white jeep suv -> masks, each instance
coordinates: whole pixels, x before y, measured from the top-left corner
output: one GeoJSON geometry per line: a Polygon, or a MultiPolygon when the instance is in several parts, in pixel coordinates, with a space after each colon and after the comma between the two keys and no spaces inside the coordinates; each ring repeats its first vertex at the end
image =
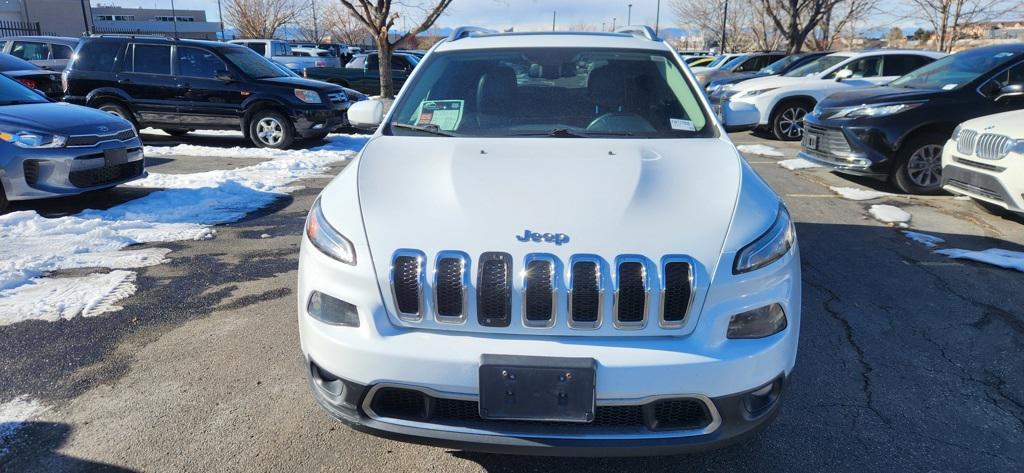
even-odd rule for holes
{"type": "Polygon", "coordinates": [[[813,110],[816,104],[829,95],[844,90],[882,85],[946,55],[938,52],[914,50],[868,50],[860,52],[837,52],[820,58],[780,76],[768,76],[741,82],[733,85],[723,93],[724,101],[738,102],[755,105],[759,113],[758,125],[770,131],[776,139],[787,141],[801,140],[804,115],[813,110]]]}
{"type": "Polygon", "coordinates": [[[784,383],[795,363],[801,310],[800,264],[794,226],[780,198],[741,158],[677,54],[648,28],[616,33],[491,33],[461,27],[431,50],[385,115],[380,101],[361,101],[348,112],[354,126],[381,125],[360,153],[321,194],[309,214],[302,242],[298,283],[298,324],[313,395],[326,410],[355,429],[402,440],[470,450],[553,455],[632,455],[672,453],[723,445],[765,427],[779,410],[784,383]]]}
{"type": "Polygon", "coordinates": [[[951,138],[944,146],[942,157],[942,183],[944,189],[955,194],[969,196],[991,210],[1006,209],[1024,216],[1024,109],[990,115],[966,121],[956,128],[951,138]]]}

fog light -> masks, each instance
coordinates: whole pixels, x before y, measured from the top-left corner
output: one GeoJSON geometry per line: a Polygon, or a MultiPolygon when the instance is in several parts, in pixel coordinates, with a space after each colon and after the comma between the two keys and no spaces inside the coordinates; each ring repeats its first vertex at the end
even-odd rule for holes
{"type": "Polygon", "coordinates": [[[731,316],[727,337],[731,339],[753,339],[766,337],[780,332],[787,327],[787,320],[783,308],[778,304],[774,304],[731,316]]]}
{"type": "Polygon", "coordinates": [[[744,399],[744,404],[747,411],[752,414],[756,415],[761,413],[768,409],[778,399],[781,392],[781,379],[777,379],[746,395],[744,399]]]}
{"type": "Polygon", "coordinates": [[[307,306],[307,312],[314,318],[326,324],[353,327],[359,327],[359,323],[358,312],[356,306],[341,300],[313,290],[307,306]]]}

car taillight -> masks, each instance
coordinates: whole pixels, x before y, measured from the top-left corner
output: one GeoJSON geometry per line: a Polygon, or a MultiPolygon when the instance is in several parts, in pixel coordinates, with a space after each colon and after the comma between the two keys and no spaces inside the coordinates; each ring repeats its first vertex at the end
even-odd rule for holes
{"type": "Polygon", "coordinates": [[[317,67],[326,67],[326,61],[319,60],[321,61],[315,61],[316,68],[317,67]]]}
{"type": "Polygon", "coordinates": [[[303,76],[304,78],[308,78],[308,72],[307,68],[303,68],[303,72],[302,70],[303,76]]]}
{"type": "Polygon", "coordinates": [[[38,84],[36,80],[25,78],[17,78],[16,80],[27,87],[32,89],[36,89],[38,84]]]}

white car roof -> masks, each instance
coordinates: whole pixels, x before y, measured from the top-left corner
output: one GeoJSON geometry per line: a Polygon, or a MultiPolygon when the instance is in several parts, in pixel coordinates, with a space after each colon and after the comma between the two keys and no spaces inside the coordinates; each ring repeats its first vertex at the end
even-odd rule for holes
{"type": "Polygon", "coordinates": [[[455,40],[446,40],[439,44],[434,51],[438,52],[498,48],[527,48],[560,47],[606,48],[673,51],[664,42],[652,40],[626,33],[559,32],[518,32],[516,33],[501,33],[470,36],[455,40]]]}

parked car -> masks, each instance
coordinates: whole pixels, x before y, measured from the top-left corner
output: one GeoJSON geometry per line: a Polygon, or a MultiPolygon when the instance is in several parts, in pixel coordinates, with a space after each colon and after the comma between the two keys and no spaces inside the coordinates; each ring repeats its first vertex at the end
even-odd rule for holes
{"type": "MultiPolygon", "coordinates": [[[[1024,110],[994,114],[970,120],[958,126],[943,148],[942,161],[942,183],[944,189],[955,194],[968,196],[996,212],[1008,210],[1024,216],[1024,110]]],[[[1007,93],[1016,93],[1018,97],[1024,96],[1024,88],[1018,91],[1007,93]]]]}
{"type": "Polygon", "coordinates": [[[722,96],[723,103],[730,101],[753,105],[760,114],[758,126],[768,130],[777,140],[798,141],[803,135],[803,118],[816,104],[827,96],[845,90],[871,87],[886,83],[946,55],[942,53],[916,50],[869,50],[859,52],[840,52],[832,54],[782,75],[757,78],[736,84],[722,96]]]}
{"type": "Polygon", "coordinates": [[[17,36],[0,38],[0,53],[7,53],[48,70],[61,71],[65,68],[81,38],[49,36],[17,36]]]}
{"type": "Polygon", "coordinates": [[[757,71],[751,72],[734,73],[728,76],[712,80],[706,83],[705,89],[712,101],[715,101],[715,94],[720,92],[727,86],[758,77],[781,75],[827,55],[832,53],[828,51],[820,51],[818,52],[812,52],[793,54],[784,57],[757,71]]]}
{"type": "MultiPolygon", "coordinates": [[[[363,93],[377,95],[380,89],[379,57],[374,54],[362,54],[356,56],[343,68],[324,67],[318,68],[310,68],[303,70],[303,77],[319,80],[355,89],[363,93]]],[[[418,57],[409,54],[399,53],[394,53],[392,57],[392,77],[396,89],[401,87],[419,62],[418,57]]]]}
{"type": "Polygon", "coordinates": [[[321,139],[336,128],[346,124],[345,113],[349,104],[342,87],[283,73],[276,64],[242,45],[208,41],[131,37],[90,37],[83,41],[64,74],[66,101],[94,107],[130,120],[139,127],[158,127],[173,135],[182,135],[194,129],[239,129],[258,147],[287,148],[297,139],[321,139]]]}
{"type": "MultiPolygon", "coordinates": [[[[342,87],[343,90],[349,102],[353,103],[364,100],[368,100],[369,96],[360,92],[350,88],[342,87]]],[[[302,77],[286,67],[278,63],[270,62],[286,75],[292,77],[302,77]]]]}
{"type": "Polygon", "coordinates": [[[780,52],[767,52],[763,53],[749,53],[738,56],[717,68],[695,72],[695,77],[704,88],[711,80],[728,77],[736,74],[751,73],[755,73],[769,65],[785,57],[787,54],[780,52]]]}
{"type": "Polygon", "coordinates": [[[353,104],[352,123],[377,128],[358,160],[323,190],[310,211],[300,250],[297,297],[299,333],[312,393],[327,412],[365,432],[451,448],[511,453],[593,456],[668,454],[722,446],[765,427],[780,409],[785,382],[795,363],[801,316],[800,261],[794,227],[783,202],[741,157],[671,48],[646,27],[630,34],[545,33],[467,33],[461,28],[439,44],[385,114],[381,100],[353,104]],[[558,199],[535,189],[557,189],[558,199]],[[539,71],[517,77],[516,70],[539,71]]]}
{"type": "Polygon", "coordinates": [[[62,98],[63,92],[59,74],[55,72],[46,70],[40,67],[10,55],[0,53],[0,73],[19,82],[27,87],[37,90],[43,93],[49,98],[56,101],[62,98]]]}
{"type": "Polygon", "coordinates": [[[290,49],[293,55],[303,57],[337,57],[332,51],[315,47],[308,47],[294,46],[290,49]]]}
{"type": "Polygon", "coordinates": [[[112,187],[122,183],[145,177],[142,144],[131,124],[124,120],[93,109],[62,103],[53,103],[27,87],[7,77],[0,76],[0,213],[8,207],[9,202],[71,195],[112,187]]]}
{"type": "Polygon", "coordinates": [[[711,56],[695,56],[693,57],[687,57],[683,59],[685,63],[692,68],[701,67],[705,66],[709,64],[715,60],[715,57],[711,56]]]}
{"type": "Polygon", "coordinates": [[[836,94],[820,102],[814,112],[805,118],[806,137],[801,156],[845,173],[887,178],[904,193],[934,193],[940,191],[942,147],[957,124],[972,118],[1000,112],[1024,108],[1024,96],[1019,89],[1024,86],[1024,45],[1017,43],[971,49],[939,60],[894,81],[885,87],[868,88],[836,94]]]}
{"type": "Polygon", "coordinates": [[[732,60],[742,55],[743,54],[723,54],[714,57],[710,62],[702,66],[695,66],[691,65],[691,71],[695,74],[718,68],[723,66],[732,60]]]}
{"type": "Polygon", "coordinates": [[[306,68],[321,67],[340,67],[341,63],[337,57],[301,56],[294,54],[291,47],[286,41],[266,39],[246,39],[242,40],[232,40],[230,43],[246,46],[266,58],[284,65],[295,72],[300,72],[306,68]]]}

